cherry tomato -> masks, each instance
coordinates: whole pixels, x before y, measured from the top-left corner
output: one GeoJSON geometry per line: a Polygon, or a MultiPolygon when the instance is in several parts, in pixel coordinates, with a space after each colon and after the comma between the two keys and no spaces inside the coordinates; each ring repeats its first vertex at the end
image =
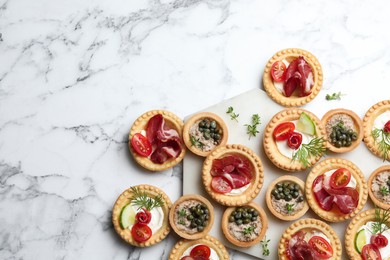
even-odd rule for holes
{"type": "Polygon", "coordinates": [[[131,138],[131,142],[132,146],[136,153],[140,155],[141,156],[145,157],[149,156],[152,152],[152,147],[150,143],[146,137],[139,133],[137,133],[131,138]]]}
{"type": "Polygon", "coordinates": [[[351,177],[351,174],[348,169],[342,168],[340,168],[333,173],[330,178],[330,187],[334,189],[339,189],[344,187],[347,186],[350,181],[351,177]]]}
{"type": "Polygon", "coordinates": [[[323,237],[317,236],[313,236],[308,242],[310,246],[314,249],[314,252],[315,256],[321,259],[326,259],[331,258],[333,254],[333,250],[331,246],[328,241],[326,241],[323,237]]]}
{"type": "Polygon", "coordinates": [[[221,176],[215,176],[217,177],[213,177],[211,184],[212,189],[216,192],[218,193],[222,193],[222,194],[230,192],[232,190],[232,186],[231,185],[225,177],[221,176]]]}
{"type": "Polygon", "coordinates": [[[290,148],[295,150],[298,149],[302,142],[302,136],[301,134],[297,132],[292,132],[288,138],[288,142],[287,143],[290,148]]]}
{"type": "Polygon", "coordinates": [[[290,122],[284,122],[275,127],[274,131],[273,132],[273,137],[275,141],[278,141],[287,140],[291,134],[295,130],[295,126],[294,123],[290,122]]]}
{"type": "Polygon", "coordinates": [[[370,240],[371,244],[375,245],[378,248],[383,248],[387,246],[388,244],[388,240],[385,236],[381,234],[379,234],[371,236],[370,240]]]}
{"type": "Polygon", "coordinates": [[[132,227],[131,232],[133,238],[136,242],[141,243],[146,241],[152,236],[152,232],[148,225],[137,223],[132,227]]]}
{"type": "Polygon", "coordinates": [[[144,209],[140,210],[142,211],[137,212],[136,217],[135,217],[138,223],[142,224],[146,224],[145,225],[150,223],[152,215],[151,214],[148,210],[144,209]]]}
{"type": "Polygon", "coordinates": [[[286,65],[281,61],[277,61],[273,63],[271,67],[271,75],[274,81],[277,82],[282,82],[285,80],[286,74],[286,65]]]}
{"type": "Polygon", "coordinates": [[[209,247],[205,245],[197,245],[191,250],[190,255],[191,256],[195,259],[198,260],[204,259],[208,259],[210,257],[211,251],[209,247]]]}
{"type": "Polygon", "coordinates": [[[382,258],[380,254],[379,250],[375,245],[371,244],[365,244],[367,245],[363,246],[361,254],[363,260],[382,260],[382,258]]]}
{"type": "Polygon", "coordinates": [[[390,120],[388,121],[387,122],[384,126],[384,130],[386,133],[390,133],[390,120]]]}
{"type": "Polygon", "coordinates": [[[195,260],[193,257],[189,256],[185,256],[180,259],[181,260],[195,260]]]}

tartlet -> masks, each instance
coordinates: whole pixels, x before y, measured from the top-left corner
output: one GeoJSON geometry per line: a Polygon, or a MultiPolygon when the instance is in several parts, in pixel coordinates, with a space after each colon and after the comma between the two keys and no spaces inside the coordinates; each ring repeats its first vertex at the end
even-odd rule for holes
{"type": "Polygon", "coordinates": [[[168,196],[160,189],[154,186],[143,184],[142,185],[134,186],[126,190],[119,196],[114,205],[112,213],[112,220],[115,230],[123,240],[134,246],[141,247],[148,247],[160,242],[162,240],[169,234],[170,230],[169,221],[169,210],[172,204],[168,196]],[[147,225],[156,224],[157,228],[155,232],[152,231],[151,237],[147,240],[143,242],[138,242],[133,237],[131,228],[137,224],[135,208],[139,206],[135,206],[133,213],[129,214],[128,218],[124,218],[124,210],[126,206],[132,207],[132,202],[135,194],[141,194],[147,197],[154,200],[159,197],[163,201],[163,205],[159,208],[159,213],[163,215],[161,220],[156,223],[153,219],[153,212],[151,217],[152,221],[147,225]],[[124,228],[124,222],[129,222],[124,228]]]}
{"type": "Polygon", "coordinates": [[[225,145],[228,139],[228,129],[226,125],[222,119],[217,115],[213,113],[207,112],[202,112],[192,116],[184,125],[183,132],[183,136],[184,142],[188,149],[192,152],[200,156],[205,157],[218,147],[225,145]]]}
{"type": "Polygon", "coordinates": [[[363,174],[357,166],[348,160],[336,158],[330,158],[322,161],[315,166],[308,175],[305,188],[306,198],[311,209],[320,217],[325,220],[332,222],[340,222],[354,217],[364,206],[367,200],[368,194],[368,190],[367,183],[363,174]],[[340,185],[340,188],[331,187],[332,176],[337,170],[340,175],[336,174],[334,180],[343,180],[343,171],[348,171],[351,177],[345,181],[347,186],[340,185]],[[321,200],[324,206],[330,210],[323,209],[319,204],[318,200],[321,200]],[[346,201],[340,200],[344,198],[346,201]],[[326,186],[328,190],[324,188],[326,186]],[[340,197],[342,194],[344,197],[340,197]]]}
{"type": "Polygon", "coordinates": [[[265,90],[270,97],[276,102],[283,106],[288,107],[293,107],[302,106],[315,98],[319,92],[322,86],[323,80],[323,75],[322,68],[319,62],[315,56],[309,52],[301,49],[293,48],[288,48],[290,49],[285,49],[278,52],[269,60],[265,67],[263,78],[263,85],[265,90]],[[283,94],[275,85],[275,83],[271,75],[271,69],[273,64],[278,61],[284,61],[291,62],[299,57],[303,57],[310,67],[312,71],[314,83],[311,89],[311,93],[306,96],[299,96],[295,93],[288,97],[283,94]]]}
{"type": "Polygon", "coordinates": [[[326,129],[327,139],[328,140],[327,147],[330,151],[337,153],[344,153],[350,151],[354,149],[359,145],[363,138],[363,128],[362,121],[358,115],[351,110],[343,109],[335,109],[329,111],[323,116],[321,120],[326,129]],[[344,130],[346,129],[345,133],[336,133],[344,130]]]}
{"type": "Polygon", "coordinates": [[[229,260],[230,258],[229,254],[224,245],[217,239],[209,235],[197,240],[181,240],[176,243],[171,250],[168,260],[179,260],[183,257],[189,255],[191,248],[200,245],[204,245],[210,248],[211,253],[210,259],[214,259],[225,260],[229,260]]]}
{"type": "Polygon", "coordinates": [[[249,247],[254,245],[258,243],[262,240],[266,233],[268,226],[268,220],[264,211],[260,206],[253,202],[248,204],[241,207],[228,207],[225,211],[222,217],[221,225],[223,233],[228,240],[233,244],[240,247],[249,247]],[[245,217],[243,216],[245,213],[245,217]]]}
{"type": "Polygon", "coordinates": [[[376,169],[370,176],[368,180],[369,195],[374,204],[383,209],[389,209],[390,207],[390,165],[385,165],[387,166],[382,166],[376,169]]]}
{"type": "Polygon", "coordinates": [[[259,157],[250,149],[242,145],[236,144],[231,144],[220,147],[207,156],[203,164],[202,173],[202,180],[206,191],[214,200],[223,205],[228,206],[239,206],[247,204],[256,197],[262,188],[264,175],[262,163],[259,157]],[[227,182],[226,178],[220,175],[224,174],[231,174],[234,183],[237,181],[245,185],[238,188],[239,184],[232,186],[234,184],[227,182]],[[234,169],[229,173],[225,173],[224,169],[234,169]]]}
{"type": "MultiPolygon", "coordinates": [[[[307,219],[302,219],[290,225],[285,231],[282,235],[279,242],[278,251],[279,259],[284,260],[291,259],[286,255],[291,252],[290,250],[290,242],[294,236],[295,236],[301,231],[308,233],[312,233],[312,237],[316,236],[320,236],[321,233],[327,238],[333,252],[329,259],[341,259],[342,251],[342,246],[340,241],[332,227],[322,221],[315,219],[309,218],[307,219]]],[[[306,235],[305,240],[306,242],[306,235]]]]}
{"type": "Polygon", "coordinates": [[[266,203],[268,208],[273,215],[282,220],[289,221],[295,220],[303,216],[307,211],[309,207],[307,202],[305,198],[305,183],[301,180],[294,176],[286,175],[278,178],[271,183],[268,187],[266,194],[266,203]],[[292,195],[286,200],[286,196],[290,194],[293,189],[297,190],[297,193],[292,195]],[[283,192],[283,198],[280,198],[280,196],[283,192]],[[288,184],[288,186],[283,184],[288,184]],[[292,185],[290,189],[290,184],[292,185]],[[288,189],[288,192],[285,190],[288,189]]]}
{"type": "MultiPolygon", "coordinates": [[[[363,139],[366,145],[371,152],[384,160],[390,160],[390,130],[385,134],[384,126],[387,122],[388,125],[390,120],[390,100],[384,100],[373,105],[366,113],[363,119],[364,139],[363,139]],[[378,139],[374,138],[373,134],[378,134],[378,139]],[[379,145],[380,143],[385,144],[384,148],[379,145]],[[388,139],[384,143],[379,141],[386,140],[384,139],[388,139]]],[[[390,124],[388,127],[390,129],[390,124]]]]}
{"type": "Polygon", "coordinates": [[[274,115],[267,125],[264,131],[263,146],[265,152],[267,156],[275,166],[284,170],[293,172],[300,171],[304,170],[319,161],[326,148],[326,135],[325,130],[320,120],[312,113],[306,110],[294,108],[289,108],[284,110],[283,110],[274,115]],[[276,128],[283,123],[290,122],[298,121],[303,113],[307,115],[311,119],[315,126],[315,134],[311,136],[308,134],[308,140],[313,140],[314,139],[319,140],[318,145],[320,148],[321,152],[315,156],[304,157],[308,160],[306,164],[302,162],[298,159],[293,161],[292,158],[292,153],[298,151],[290,149],[289,155],[291,151],[291,158],[286,156],[288,154],[282,154],[278,146],[280,142],[284,146],[283,141],[276,141],[273,136],[273,134],[276,128]]]}
{"type": "MultiPolygon", "coordinates": [[[[137,163],[146,169],[153,171],[162,171],[170,168],[176,165],[181,162],[184,157],[186,151],[184,143],[182,139],[183,121],[179,117],[172,113],[168,111],[164,110],[152,110],[145,113],[138,117],[132,126],[129,135],[129,141],[128,145],[131,153],[137,163]],[[165,162],[161,163],[152,162],[151,158],[152,154],[148,156],[142,156],[137,153],[134,149],[131,142],[132,138],[137,134],[146,135],[142,133],[145,133],[147,129],[149,120],[157,115],[162,115],[165,124],[162,128],[166,128],[176,130],[178,137],[176,145],[180,145],[179,149],[181,150],[176,157],[168,158],[165,162]]],[[[154,153],[157,150],[153,150],[154,153]]]]}
{"type": "Polygon", "coordinates": [[[175,202],[171,208],[169,215],[169,221],[172,228],[180,237],[191,240],[198,239],[206,236],[212,227],[214,220],[214,209],[210,202],[205,198],[199,195],[191,194],[193,195],[185,195],[181,197],[175,202]]]}

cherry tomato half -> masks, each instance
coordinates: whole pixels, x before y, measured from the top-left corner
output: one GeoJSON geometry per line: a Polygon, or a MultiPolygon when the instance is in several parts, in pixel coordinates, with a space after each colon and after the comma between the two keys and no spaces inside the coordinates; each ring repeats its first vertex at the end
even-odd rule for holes
{"type": "Polygon", "coordinates": [[[152,215],[151,214],[148,210],[144,209],[140,210],[142,211],[137,212],[136,216],[135,217],[138,223],[143,224],[149,224],[151,220],[152,215]]]}
{"type": "Polygon", "coordinates": [[[314,252],[315,256],[321,259],[326,259],[331,258],[333,254],[333,250],[331,246],[328,241],[327,241],[322,237],[318,236],[314,236],[309,240],[309,244],[314,250],[314,252]]]}
{"type": "Polygon", "coordinates": [[[287,143],[290,148],[295,150],[299,148],[302,142],[302,134],[301,134],[297,132],[292,132],[288,138],[288,139],[287,143]]]}
{"type": "Polygon", "coordinates": [[[287,140],[291,134],[295,130],[295,126],[294,123],[290,122],[284,122],[275,127],[275,128],[273,132],[273,137],[275,141],[280,141],[287,140]]]}
{"type": "Polygon", "coordinates": [[[210,257],[211,251],[209,247],[205,245],[197,245],[191,250],[190,255],[191,256],[195,259],[199,260],[204,259],[208,259],[210,257]]]}
{"type": "Polygon", "coordinates": [[[185,256],[180,259],[181,260],[195,260],[193,257],[189,256],[185,256]]]}
{"type": "Polygon", "coordinates": [[[384,130],[386,133],[390,133],[390,120],[388,121],[387,122],[384,126],[384,130]]]}
{"type": "Polygon", "coordinates": [[[136,242],[141,243],[146,241],[152,236],[152,232],[148,225],[137,223],[132,227],[131,232],[133,238],[136,242]]]}
{"type": "Polygon", "coordinates": [[[212,189],[216,192],[218,193],[222,193],[222,194],[230,192],[232,190],[232,186],[231,185],[225,177],[221,176],[215,176],[217,177],[213,177],[211,184],[212,189]]]}
{"type": "Polygon", "coordinates": [[[350,181],[351,177],[351,174],[348,169],[342,168],[340,168],[333,173],[330,178],[330,187],[334,189],[339,189],[344,187],[347,186],[350,181]]]}
{"type": "Polygon", "coordinates": [[[384,235],[380,234],[376,234],[376,235],[371,236],[370,240],[371,244],[375,245],[378,248],[383,248],[387,246],[388,244],[388,240],[384,235]]]}
{"type": "Polygon", "coordinates": [[[271,75],[274,81],[277,82],[282,82],[285,80],[286,74],[286,65],[281,61],[277,61],[273,63],[271,67],[271,75]]]}
{"type": "Polygon", "coordinates": [[[363,246],[361,254],[363,260],[382,260],[382,258],[380,254],[379,250],[375,245],[371,244],[365,244],[367,245],[363,246]]]}
{"type": "Polygon", "coordinates": [[[150,143],[146,137],[139,133],[136,133],[131,139],[131,143],[133,148],[135,151],[135,152],[141,156],[146,157],[150,155],[152,151],[152,147],[150,143]]]}

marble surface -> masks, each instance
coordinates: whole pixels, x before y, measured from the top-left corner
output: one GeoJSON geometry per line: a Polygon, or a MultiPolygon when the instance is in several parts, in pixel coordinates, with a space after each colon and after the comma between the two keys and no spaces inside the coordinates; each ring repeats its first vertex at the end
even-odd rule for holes
{"type": "MultiPolygon", "coordinates": [[[[111,209],[118,195],[129,186],[144,183],[160,186],[175,201],[182,193],[182,165],[160,173],[149,173],[137,166],[127,150],[127,136],[132,123],[142,113],[151,109],[167,109],[182,117],[254,88],[262,88],[261,79],[264,66],[269,58],[280,49],[294,47],[305,49],[316,55],[323,67],[324,75],[323,89],[313,102],[304,107],[309,110],[315,106],[320,114],[335,107],[345,107],[353,110],[362,117],[370,106],[381,100],[390,98],[389,82],[390,78],[390,36],[388,30],[390,5],[386,0],[374,1],[301,1],[153,0],[110,1],[0,0],[0,259],[166,259],[177,238],[173,233],[158,245],[145,249],[134,248],[121,241],[114,231],[111,222],[111,209]],[[344,95],[340,101],[325,101],[325,94],[341,91],[344,95]]],[[[231,250],[232,259],[247,259],[246,255],[231,250]]]]}

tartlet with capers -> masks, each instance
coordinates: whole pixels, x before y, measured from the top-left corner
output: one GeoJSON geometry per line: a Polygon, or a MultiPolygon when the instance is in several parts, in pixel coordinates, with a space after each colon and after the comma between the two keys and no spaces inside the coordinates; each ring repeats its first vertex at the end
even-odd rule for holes
{"type": "Polygon", "coordinates": [[[373,171],[368,180],[369,195],[374,204],[383,209],[390,209],[390,165],[386,165],[378,168],[373,171]]]}
{"type": "Polygon", "coordinates": [[[179,236],[183,238],[192,240],[201,238],[205,236],[210,230],[213,224],[214,220],[214,209],[210,202],[205,198],[199,195],[192,194],[190,195],[185,195],[179,198],[173,205],[169,213],[169,221],[172,228],[179,236]]]}
{"type": "Polygon", "coordinates": [[[202,112],[192,116],[184,125],[183,132],[183,136],[184,142],[188,149],[197,155],[205,157],[218,147],[226,144],[228,137],[228,129],[226,125],[222,119],[217,115],[213,113],[207,112],[202,112]]]}

